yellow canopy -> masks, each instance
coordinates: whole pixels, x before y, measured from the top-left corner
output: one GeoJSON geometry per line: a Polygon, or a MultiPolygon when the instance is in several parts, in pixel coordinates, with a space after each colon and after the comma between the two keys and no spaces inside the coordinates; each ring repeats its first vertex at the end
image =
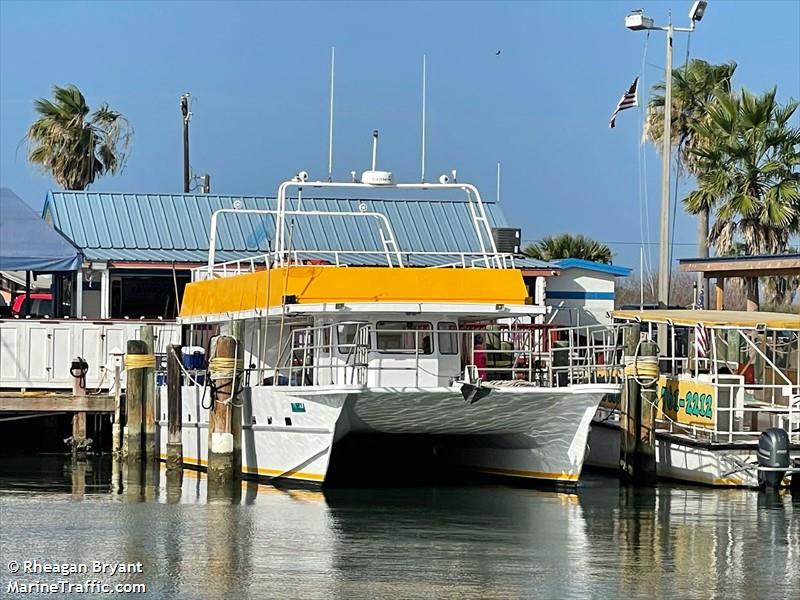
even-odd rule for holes
{"type": "Polygon", "coordinates": [[[699,322],[709,327],[731,327],[754,328],[761,326],[772,329],[787,330],[800,330],[800,315],[787,313],[731,311],[703,310],[620,310],[612,312],[613,318],[621,320],[660,323],[670,322],[677,325],[693,326],[699,322]]]}

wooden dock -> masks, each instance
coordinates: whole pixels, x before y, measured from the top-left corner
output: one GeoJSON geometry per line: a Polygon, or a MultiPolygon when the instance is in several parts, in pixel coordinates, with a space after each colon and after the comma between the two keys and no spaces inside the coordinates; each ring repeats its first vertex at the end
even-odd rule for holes
{"type": "Polygon", "coordinates": [[[96,413],[113,413],[115,409],[115,398],[107,394],[78,396],[74,395],[70,392],[31,391],[0,391],[0,412],[73,412],[96,413]]]}

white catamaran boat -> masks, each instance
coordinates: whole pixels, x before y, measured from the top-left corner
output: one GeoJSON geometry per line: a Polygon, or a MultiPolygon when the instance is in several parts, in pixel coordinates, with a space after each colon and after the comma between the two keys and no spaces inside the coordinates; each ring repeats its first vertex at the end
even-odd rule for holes
{"type": "MultiPolygon", "coordinates": [[[[276,211],[220,210],[212,216],[208,266],[196,270],[183,298],[180,321],[196,335],[201,330],[217,333],[235,320],[243,321],[244,362],[242,472],[246,475],[324,483],[334,445],[351,433],[437,435],[436,458],[447,465],[507,476],[574,484],[582,472],[589,426],[602,398],[620,391],[620,362],[618,326],[559,329],[541,323],[547,308],[531,304],[521,272],[514,267],[514,255],[498,253],[479,192],[473,185],[440,179],[440,183],[394,184],[390,172],[377,171],[374,166],[357,181],[347,183],[308,181],[304,172],[278,186],[276,211]],[[357,196],[387,189],[409,192],[464,193],[481,251],[451,253],[399,251],[390,219],[362,204],[354,212],[303,211],[301,194],[304,186],[340,195],[345,188],[357,196]],[[346,251],[313,252],[313,261],[291,243],[306,220],[361,219],[373,223],[381,246],[371,254],[381,257],[382,266],[348,266],[346,251]],[[266,255],[216,264],[214,257],[218,220],[244,216],[275,221],[275,249],[266,255]],[[429,267],[408,267],[413,258],[429,267]]],[[[204,467],[209,447],[208,408],[213,390],[187,382],[182,388],[184,462],[204,467]]],[[[166,403],[162,396],[159,422],[162,459],[166,453],[167,426],[166,403]]]]}
{"type": "MultiPolygon", "coordinates": [[[[770,478],[775,485],[789,485],[791,475],[800,471],[800,387],[797,380],[800,367],[800,319],[797,315],[776,313],[694,310],[647,310],[643,311],[615,311],[612,316],[619,322],[640,322],[643,334],[656,341],[659,327],[667,339],[658,339],[658,346],[666,350],[660,360],[655,427],[657,474],[668,478],[717,486],[762,487],[770,478]]],[[[620,465],[620,431],[619,406],[610,398],[603,401],[594,420],[590,436],[588,465],[618,469],[620,465]]]]}

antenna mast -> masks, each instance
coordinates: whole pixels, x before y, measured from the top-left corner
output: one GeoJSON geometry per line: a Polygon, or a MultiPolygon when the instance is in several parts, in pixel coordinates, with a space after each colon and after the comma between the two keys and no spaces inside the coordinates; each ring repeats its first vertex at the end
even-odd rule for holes
{"type": "Polygon", "coordinates": [[[499,205],[500,199],[500,176],[501,164],[498,160],[497,165],[496,188],[496,201],[499,205]]]}
{"type": "Polygon", "coordinates": [[[335,47],[331,47],[331,62],[330,85],[330,105],[329,128],[329,150],[328,173],[328,181],[332,182],[332,166],[333,144],[333,127],[334,105],[334,86],[335,64],[335,47]]]}
{"type": "Polygon", "coordinates": [[[425,183],[425,162],[426,140],[426,55],[423,54],[422,85],[422,139],[421,146],[422,144],[421,153],[421,182],[425,183]]]}

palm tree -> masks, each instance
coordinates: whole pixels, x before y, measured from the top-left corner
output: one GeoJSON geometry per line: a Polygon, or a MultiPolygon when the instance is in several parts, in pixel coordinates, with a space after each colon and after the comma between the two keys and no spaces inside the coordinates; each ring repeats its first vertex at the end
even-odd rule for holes
{"type": "Polygon", "coordinates": [[[548,261],[566,258],[577,258],[602,263],[611,264],[613,255],[612,251],[607,245],[600,243],[582,235],[562,234],[555,236],[546,236],[523,249],[523,253],[532,258],[548,261]]]}
{"type": "MultiPolygon", "coordinates": [[[[695,134],[693,126],[707,122],[707,106],[714,101],[717,94],[731,92],[731,80],[737,66],[735,62],[714,65],[700,59],[691,59],[685,68],[672,70],[672,122],[671,141],[676,148],[679,168],[696,177],[700,174],[701,165],[693,151],[704,143],[703,139],[695,134]]],[[[665,83],[661,82],[653,86],[651,98],[648,103],[644,132],[645,138],[653,142],[660,152],[664,127],[665,83]]],[[[709,215],[713,207],[711,197],[696,197],[696,203],[685,205],[689,212],[698,216],[698,254],[702,257],[708,256],[709,215]]]]}
{"type": "Polygon", "coordinates": [[[26,137],[28,144],[28,160],[53,176],[57,183],[66,189],[75,190],[85,189],[99,176],[106,173],[115,173],[123,169],[133,131],[121,113],[111,110],[105,102],[91,114],[83,94],[72,84],[62,87],[57,85],[53,86],[54,101],[42,98],[35,101],[34,105],[39,117],[29,128],[26,137]]]}
{"type": "MultiPolygon", "coordinates": [[[[689,194],[684,203],[691,205],[709,200],[717,205],[716,222],[711,232],[711,238],[720,254],[727,254],[739,238],[748,255],[768,254],[785,252],[791,235],[800,231],[800,128],[791,127],[790,120],[799,104],[792,99],[783,106],[775,100],[776,88],[759,96],[743,89],[741,94],[722,94],[708,108],[709,122],[693,124],[695,135],[702,137],[704,141],[692,150],[701,164],[697,190],[689,194]]],[[[758,310],[758,278],[749,278],[748,283],[748,310],[758,310]]]]}

